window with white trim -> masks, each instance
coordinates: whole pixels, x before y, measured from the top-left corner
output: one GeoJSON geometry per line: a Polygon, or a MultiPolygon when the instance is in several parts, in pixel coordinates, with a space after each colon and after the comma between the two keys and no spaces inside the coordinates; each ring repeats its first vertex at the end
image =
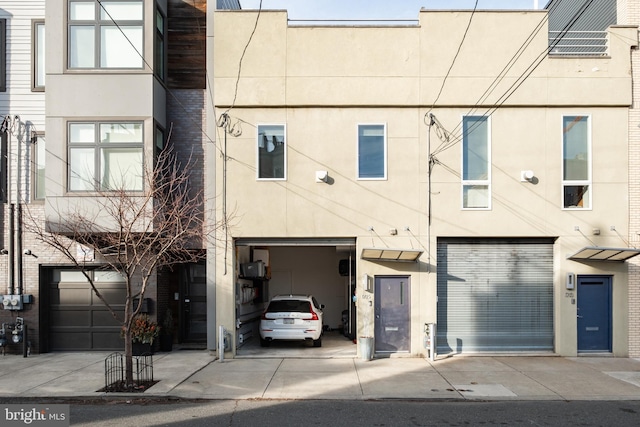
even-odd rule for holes
{"type": "Polygon", "coordinates": [[[6,31],[6,27],[7,19],[0,19],[0,92],[6,92],[6,64],[7,46],[6,31]]]}
{"type": "Polygon", "coordinates": [[[464,116],[463,122],[462,165],[462,209],[491,209],[491,167],[489,118],[485,116],[464,116]]]}
{"type": "Polygon", "coordinates": [[[283,124],[265,124],[263,125],[258,125],[257,156],[258,165],[257,170],[257,178],[267,180],[282,180],[286,179],[286,126],[283,124]]]}
{"type": "Polygon", "coordinates": [[[34,134],[32,140],[32,145],[33,149],[32,154],[33,159],[32,178],[33,183],[32,187],[33,195],[33,199],[40,200],[45,199],[45,168],[46,142],[45,135],[41,133],[37,134],[34,134]]]}
{"type": "Polygon", "coordinates": [[[68,126],[68,144],[69,150],[68,159],[68,185],[69,191],[121,190],[134,191],[143,191],[143,122],[70,122],[68,126]]]}
{"type": "Polygon", "coordinates": [[[591,209],[591,152],[590,129],[590,120],[589,116],[571,115],[562,117],[563,146],[562,179],[563,209],[591,209]]]}
{"type": "Polygon", "coordinates": [[[358,144],[357,148],[358,168],[358,179],[363,180],[383,180],[387,178],[387,157],[386,124],[358,124],[358,144]]]}
{"type": "Polygon", "coordinates": [[[137,0],[69,0],[68,55],[68,66],[72,69],[141,69],[143,65],[143,0],[137,0]]]}
{"type": "Polygon", "coordinates": [[[45,22],[42,20],[34,20],[32,24],[32,64],[33,68],[32,73],[32,91],[43,91],[45,87],[45,22]]]}

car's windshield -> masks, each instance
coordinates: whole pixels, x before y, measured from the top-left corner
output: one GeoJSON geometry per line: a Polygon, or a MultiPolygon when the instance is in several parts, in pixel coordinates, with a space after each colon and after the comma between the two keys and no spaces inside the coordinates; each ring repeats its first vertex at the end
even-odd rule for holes
{"type": "Polygon", "coordinates": [[[302,312],[307,313],[311,312],[311,306],[308,301],[294,300],[279,300],[275,301],[271,301],[268,307],[267,312],[302,312]]]}

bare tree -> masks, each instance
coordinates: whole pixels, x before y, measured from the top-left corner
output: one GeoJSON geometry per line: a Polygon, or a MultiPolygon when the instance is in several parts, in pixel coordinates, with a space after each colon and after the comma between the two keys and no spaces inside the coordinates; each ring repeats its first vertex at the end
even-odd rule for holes
{"type": "Polygon", "coordinates": [[[126,189],[126,176],[120,179],[120,188],[97,188],[91,198],[96,204],[87,208],[88,198],[76,207],[56,210],[57,218],[49,217],[45,224],[32,216],[24,228],[35,234],[36,239],[47,244],[84,274],[94,292],[121,326],[124,338],[126,366],[126,386],[133,387],[132,352],[132,325],[136,316],[140,313],[146,290],[159,268],[171,268],[179,264],[198,262],[204,258],[205,241],[217,226],[206,228],[204,221],[204,199],[201,185],[190,186],[191,157],[184,165],[179,163],[172,149],[166,148],[156,158],[152,169],[143,173],[144,191],[135,193],[126,189]],[[98,269],[114,271],[121,274],[126,284],[126,298],[123,313],[121,309],[116,310],[99,291],[91,271],[98,269]]]}

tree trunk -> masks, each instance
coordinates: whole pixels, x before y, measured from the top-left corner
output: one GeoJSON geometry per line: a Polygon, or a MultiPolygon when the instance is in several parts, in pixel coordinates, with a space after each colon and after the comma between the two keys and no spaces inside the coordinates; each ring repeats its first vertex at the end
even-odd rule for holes
{"type": "Polygon", "coordinates": [[[125,327],[125,335],[124,339],[125,343],[125,382],[127,388],[132,388],[134,383],[133,382],[133,369],[132,350],[132,346],[131,327],[125,327]]]}

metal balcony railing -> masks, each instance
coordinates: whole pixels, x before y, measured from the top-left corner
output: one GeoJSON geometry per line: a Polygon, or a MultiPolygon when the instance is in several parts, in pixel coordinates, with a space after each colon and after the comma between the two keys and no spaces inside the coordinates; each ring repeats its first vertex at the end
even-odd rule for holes
{"type": "Polygon", "coordinates": [[[592,56],[604,56],[608,54],[607,31],[569,31],[565,32],[559,31],[549,31],[549,55],[592,56]]]}

